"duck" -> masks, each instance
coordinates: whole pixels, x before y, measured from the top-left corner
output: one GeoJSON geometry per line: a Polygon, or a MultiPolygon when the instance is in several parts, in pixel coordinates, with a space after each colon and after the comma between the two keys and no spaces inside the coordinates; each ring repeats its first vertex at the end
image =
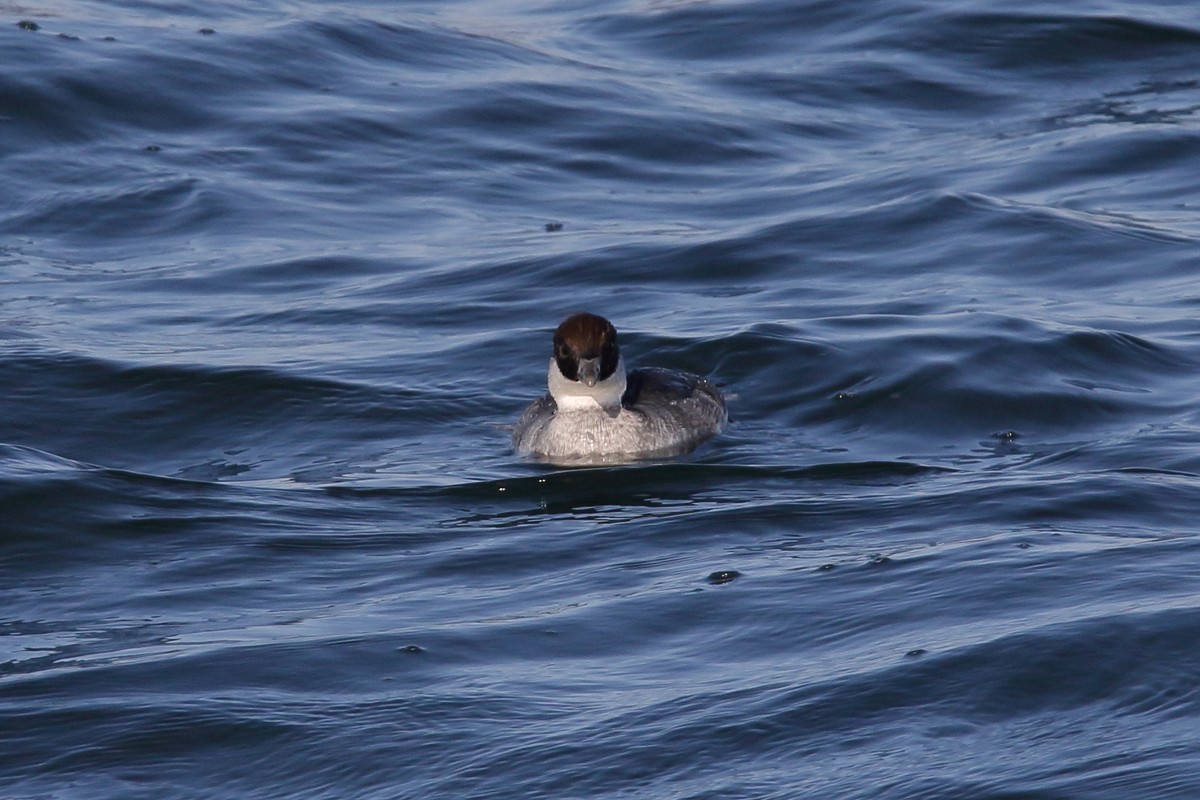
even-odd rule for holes
{"type": "Polygon", "coordinates": [[[565,318],[554,332],[547,376],[548,393],[528,404],[511,433],[514,449],[520,454],[558,463],[610,463],[671,456],[687,453],[722,430],[728,422],[726,399],[719,388],[707,378],[688,372],[653,367],[626,369],[615,326],[603,316],[581,311],[565,318]]]}

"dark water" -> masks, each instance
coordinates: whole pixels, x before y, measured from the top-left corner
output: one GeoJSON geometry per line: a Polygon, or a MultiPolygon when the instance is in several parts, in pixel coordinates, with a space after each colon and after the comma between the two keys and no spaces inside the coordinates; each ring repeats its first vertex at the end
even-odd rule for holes
{"type": "Polygon", "coordinates": [[[1200,796],[1200,380],[1200,15],[1192,2],[511,2],[275,3],[0,3],[0,792],[6,798],[1194,798],[1200,796]],[[692,456],[634,467],[555,470],[515,458],[504,428],[543,387],[549,332],[565,312],[587,308],[615,320],[630,361],[706,372],[734,394],[731,430],[692,456]]]}

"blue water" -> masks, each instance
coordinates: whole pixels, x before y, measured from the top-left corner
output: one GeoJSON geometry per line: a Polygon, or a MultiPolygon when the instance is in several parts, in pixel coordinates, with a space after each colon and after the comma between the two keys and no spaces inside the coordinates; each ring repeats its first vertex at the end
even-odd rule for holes
{"type": "Polygon", "coordinates": [[[1200,16],[1192,2],[713,1],[232,3],[72,1],[0,5],[0,788],[4,798],[1130,798],[1200,797],[1200,188],[1200,16]],[[613,319],[630,362],[706,373],[730,394],[731,428],[691,456],[624,467],[558,470],[515,457],[506,427],[544,387],[550,333],[564,314],[583,308],[613,319]]]}

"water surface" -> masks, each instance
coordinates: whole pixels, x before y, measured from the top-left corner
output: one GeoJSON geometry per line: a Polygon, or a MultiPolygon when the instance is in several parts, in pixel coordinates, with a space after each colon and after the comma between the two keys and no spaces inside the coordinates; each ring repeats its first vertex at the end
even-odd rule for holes
{"type": "Polygon", "coordinates": [[[0,6],[0,783],[5,797],[565,798],[1192,798],[1200,795],[1200,620],[1195,513],[1200,504],[1197,195],[1200,20],[1187,2],[865,2],[321,3],[281,1],[254,5],[136,2],[0,6]],[[622,467],[555,469],[515,457],[505,428],[543,388],[550,333],[563,315],[584,308],[612,318],[629,361],[706,373],[732,395],[729,431],[689,456],[622,467]]]}

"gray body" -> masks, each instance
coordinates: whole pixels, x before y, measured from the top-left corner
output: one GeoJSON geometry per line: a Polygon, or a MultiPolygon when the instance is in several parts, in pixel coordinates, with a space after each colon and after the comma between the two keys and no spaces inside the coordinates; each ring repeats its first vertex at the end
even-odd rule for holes
{"type": "MultiPolygon", "coordinates": [[[[648,457],[676,455],[687,452],[722,429],[727,419],[726,405],[719,389],[707,379],[693,374],[653,368],[634,369],[625,376],[622,366],[619,377],[626,383],[618,404],[574,403],[562,408],[550,393],[527,406],[512,434],[516,451],[556,461],[616,462],[648,457]]],[[[552,392],[557,370],[551,362],[552,392]]]]}

